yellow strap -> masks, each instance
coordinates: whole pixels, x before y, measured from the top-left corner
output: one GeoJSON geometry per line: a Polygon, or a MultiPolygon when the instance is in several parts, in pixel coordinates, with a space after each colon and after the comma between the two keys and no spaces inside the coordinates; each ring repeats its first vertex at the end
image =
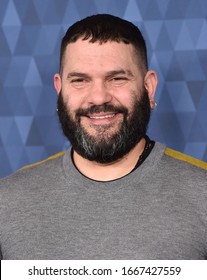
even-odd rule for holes
{"type": "Polygon", "coordinates": [[[48,161],[59,157],[63,155],[64,155],[65,152],[60,152],[52,156],[48,157],[48,158],[41,161],[37,162],[33,164],[27,165],[21,168],[21,170],[30,168],[36,166],[37,166],[43,163],[48,161]]]}
{"type": "MultiPolygon", "coordinates": [[[[165,153],[167,155],[180,160],[184,161],[201,168],[205,170],[207,170],[207,163],[205,162],[192,157],[184,154],[182,153],[169,148],[166,148],[165,153]]],[[[40,165],[41,164],[48,161],[59,157],[64,155],[66,153],[64,152],[60,152],[46,159],[39,162],[22,167],[21,170],[29,168],[40,165]]]]}
{"type": "Polygon", "coordinates": [[[205,170],[207,170],[207,163],[203,161],[196,159],[190,156],[184,154],[180,152],[173,150],[169,148],[166,148],[165,153],[165,154],[177,159],[180,160],[184,161],[201,168],[205,170]]]}

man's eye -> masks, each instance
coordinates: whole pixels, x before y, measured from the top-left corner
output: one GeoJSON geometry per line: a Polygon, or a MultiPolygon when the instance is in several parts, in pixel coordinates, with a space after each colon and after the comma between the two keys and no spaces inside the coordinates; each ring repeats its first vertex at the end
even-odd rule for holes
{"type": "Polygon", "coordinates": [[[76,78],[78,79],[73,79],[72,78],[71,83],[83,83],[85,80],[81,78],[76,78]]]}
{"type": "Polygon", "coordinates": [[[121,85],[125,83],[126,83],[127,79],[128,81],[127,77],[121,76],[117,76],[119,77],[113,77],[111,80],[111,82],[115,85],[121,85]]]}
{"type": "Polygon", "coordinates": [[[73,87],[77,88],[81,88],[85,87],[87,80],[83,78],[75,78],[70,81],[70,82],[73,87]]]}
{"type": "Polygon", "coordinates": [[[125,77],[114,77],[113,80],[118,81],[127,80],[127,78],[125,77]]]}

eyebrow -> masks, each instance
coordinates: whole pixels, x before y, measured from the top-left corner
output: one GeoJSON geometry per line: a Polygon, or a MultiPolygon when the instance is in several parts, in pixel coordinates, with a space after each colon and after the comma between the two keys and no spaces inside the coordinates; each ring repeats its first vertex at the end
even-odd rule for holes
{"type": "Polygon", "coordinates": [[[113,76],[114,76],[122,74],[127,75],[131,77],[133,77],[134,76],[130,70],[125,70],[121,69],[119,70],[114,70],[107,72],[107,76],[110,76],[108,77],[113,76]]]}
{"type": "Polygon", "coordinates": [[[84,77],[82,78],[87,77],[88,77],[88,75],[84,73],[78,72],[70,72],[69,74],[68,72],[67,78],[76,77],[84,77]]]}
{"type": "MultiPolygon", "coordinates": [[[[125,70],[121,69],[119,70],[114,70],[106,72],[106,77],[110,77],[118,75],[126,75],[130,77],[133,77],[134,76],[132,72],[129,70],[125,70]]],[[[68,73],[67,77],[68,79],[72,77],[76,77],[87,78],[91,76],[85,73],[79,72],[73,71],[75,72],[72,72],[68,73]]]]}

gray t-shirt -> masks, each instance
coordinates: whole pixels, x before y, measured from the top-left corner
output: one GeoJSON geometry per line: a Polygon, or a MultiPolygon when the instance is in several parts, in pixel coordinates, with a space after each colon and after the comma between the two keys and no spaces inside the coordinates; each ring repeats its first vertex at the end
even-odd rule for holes
{"type": "Polygon", "coordinates": [[[92,180],[84,176],[73,166],[69,149],[65,154],[46,161],[41,164],[20,171],[0,181],[0,242],[2,259],[155,259],[207,259],[207,171],[167,155],[163,145],[156,143],[152,151],[142,165],[131,173],[119,179],[107,182],[100,182],[92,180]]]}

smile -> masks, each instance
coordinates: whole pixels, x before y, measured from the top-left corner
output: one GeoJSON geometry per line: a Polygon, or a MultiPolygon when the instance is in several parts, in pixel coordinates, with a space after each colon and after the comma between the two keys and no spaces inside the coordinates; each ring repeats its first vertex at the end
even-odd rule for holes
{"type": "Polygon", "coordinates": [[[109,115],[95,116],[89,116],[90,119],[103,119],[112,118],[116,115],[115,114],[111,114],[109,115]]]}

